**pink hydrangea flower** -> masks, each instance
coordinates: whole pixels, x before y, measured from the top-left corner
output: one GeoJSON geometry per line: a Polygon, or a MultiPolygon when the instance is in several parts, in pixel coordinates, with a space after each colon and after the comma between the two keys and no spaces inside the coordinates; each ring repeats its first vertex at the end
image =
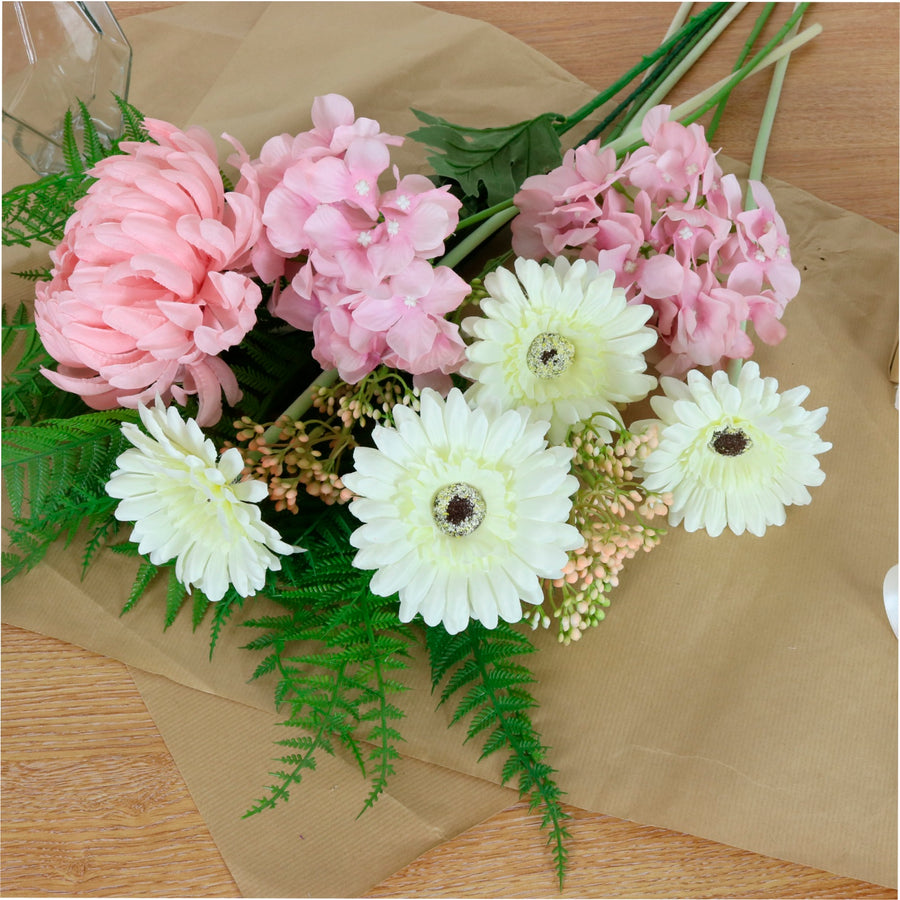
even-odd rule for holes
{"type": "MultiPolygon", "coordinates": [[[[597,239],[601,234],[602,249],[610,250],[618,246],[609,230],[598,223],[602,220],[611,223],[622,208],[604,210],[605,206],[614,202],[609,188],[623,175],[612,150],[602,150],[598,141],[592,141],[580,147],[566,152],[562,164],[551,172],[526,178],[513,200],[520,213],[512,223],[512,247],[517,256],[534,259],[557,256],[579,248],[601,249],[597,239]]],[[[625,225],[625,231],[632,230],[634,226],[625,225]]],[[[632,243],[629,236],[622,243],[632,243]]]]}
{"type": "Polygon", "coordinates": [[[786,333],[780,320],[786,304],[799,290],[799,273],[791,262],[787,232],[768,191],[758,182],[749,185],[758,208],[745,212],[740,185],[734,175],[723,175],[701,127],[669,121],[670,107],[660,106],[646,114],[641,129],[647,144],[617,163],[613,152],[592,141],[566,154],[562,164],[551,172],[526,179],[514,200],[520,214],[512,221],[513,248],[519,256],[540,260],[559,256],[587,258],[615,274],[615,285],[624,289],[630,304],[649,303],[656,312],[651,323],[659,333],[660,372],[677,375],[696,365],[719,366],[725,359],[746,358],[754,348],[742,325],[749,320],[762,340],[774,344],[786,333]]]}
{"type": "Polygon", "coordinates": [[[656,320],[650,322],[657,330],[666,353],[657,364],[658,371],[665,375],[679,376],[697,366],[719,366],[724,359],[749,358],[753,351],[753,344],[741,325],[749,317],[749,305],[744,295],[722,286],[708,265],[704,264],[696,268],[683,267],[683,281],[671,295],[655,297],[645,291],[644,301],[656,310],[656,320]]]}
{"type": "Polygon", "coordinates": [[[326,368],[336,367],[342,379],[353,383],[383,362],[419,376],[444,375],[460,366],[465,355],[457,327],[443,319],[446,313],[458,307],[468,293],[468,285],[448,269],[434,269],[429,261],[443,254],[445,241],[457,227],[460,204],[445,188],[437,188],[423,175],[402,176],[394,166],[394,187],[383,191],[378,181],[390,166],[389,146],[400,144],[403,138],[383,134],[374,120],[354,118],[353,107],[347,99],[331,94],[313,104],[313,130],[293,138],[282,136],[264,147],[260,159],[252,163],[261,185],[263,234],[251,258],[256,272],[266,281],[289,277],[287,288],[276,283],[269,309],[295,327],[312,331],[315,341],[313,356],[326,368]]]}
{"type": "Polygon", "coordinates": [[[60,366],[44,373],[57,387],[77,393],[95,410],[150,403],[156,395],[182,403],[193,393],[200,403],[197,420],[202,426],[214,424],[221,416],[223,390],[229,403],[236,403],[241,394],[234,375],[218,354],[239,343],[254,325],[261,292],[250,278],[236,271],[246,265],[261,227],[255,178],[245,166],[242,190],[225,193],[212,137],[197,127],[183,132],[168,123],[148,118],[144,123],[153,141],[122,144],[125,154],[102,159],[90,173],[97,178],[68,221],[62,243],[52,252],[52,280],[36,286],[35,322],[45,346],[60,366]]]}
{"type": "Polygon", "coordinates": [[[696,123],[686,126],[669,119],[671,106],[656,106],[645,115],[641,128],[648,146],[639,148],[630,156],[628,177],[632,185],[647,192],[655,204],[663,205],[672,200],[693,205],[699,196],[714,188],[722,175],[713,150],[709,147],[703,127],[696,123]]]}
{"type": "Polygon", "coordinates": [[[757,208],[739,213],[736,217],[738,239],[744,260],[735,265],[729,276],[729,286],[749,294],[758,292],[766,281],[785,301],[795,298],[800,286],[800,273],[791,261],[788,234],[783,220],[777,211],[771,194],[761,182],[750,182],[751,193],[757,208]]]}

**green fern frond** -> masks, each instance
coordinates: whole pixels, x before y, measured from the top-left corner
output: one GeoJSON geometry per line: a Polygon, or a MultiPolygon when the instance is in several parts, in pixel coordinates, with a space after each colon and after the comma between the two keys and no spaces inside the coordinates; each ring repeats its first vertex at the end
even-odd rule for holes
{"type": "Polygon", "coordinates": [[[144,123],[144,116],[137,108],[119,96],[114,94],[114,99],[121,113],[123,121],[122,134],[117,144],[127,141],[144,141],[149,139],[144,123]]]}
{"type": "Polygon", "coordinates": [[[188,592],[184,585],[178,580],[175,574],[175,566],[169,567],[169,575],[167,584],[166,603],[165,629],[168,629],[174,622],[178,614],[182,609],[188,596],[188,592]]]}
{"type": "Polygon", "coordinates": [[[85,169],[84,164],[75,134],[74,117],[70,108],[65,114],[63,130],[62,145],[63,156],[68,172],[77,177],[83,176],[85,169]]]}
{"type": "Polygon", "coordinates": [[[241,407],[241,413],[256,421],[275,417],[276,412],[286,408],[299,391],[298,387],[309,383],[319,369],[311,355],[312,344],[310,334],[293,330],[286,330],[282,321],[273,318],[262,305],[257,309],[257,325],[248,332],[241,344],[223,354],[223,359],[235,373],[244,392],[241,407]]]}
{"type": "Polygon", "coordinates": [[[50,280],[52,277],[52,269],[44,268],[27,269],[11,273],[24,280],[37,282],[38,281],[50,280]]]}
{"type": "Polygon", "coordinates": [[[99,550],[106,545],[118,531],[118,521],[112,517],[108,517],[98,524],[86,542],[82,558],[82,578],[85,575],[99,550]]]}
{"type": "Polygon", "coordinates": [[[130,444],[121,432],[121,423],[137,421],[138,413],[130,410],[112,410],[107,412],[91,413],[67,419],[48,419],[33,425],[8,427],[4,430],[2,470],[7,482],[15,516],[21,516],[27,500],[31,516],[43,516],[66,506],[66,497],[76,484],[86,493],[92,487],[97,494],[102,491],[114,467],[115,460],[130,444]]]}
{"type": "Polygon", "coordinates": [[[192,619],[192,625],[195,631],[199,627],[205,617],[207,612],[212,604],[201,590],[195,590],[193,594],[192,619]]]}
{"type": "Polygon", "coordinates": [[[79,99],[80,124],[82,128],[83,163],[88,169],[108,154],[102,142],[98,133],[92,117],[85,103],[79,99]]]}
{"type": "Polygon", "coordinates": [[[451,724],[470,716],[466,740],[486,733],[481,759],[501,750],[510,752],[501,772],[502,783],[516,780],[520,797],[527,799],[531,809],[542,809],[542,827],[546,830],[561,889],[568,855],[567,841],[571,838],[565,821],[570,817],[561,804],[562,792],[554,779],[555,771],[545,760],[547,750],[532,723],[529,712],[538,704],[525,687],[536,680],[529,669],[512,658],[535,652],[529,639],[504,622],[490,630],[473,621],[463,632],[452,636],[441,627],[428,628],[426,634],[434,687],[444,684],[439,703],[444,703],[465,689],[451,716],[451,724]]]}
{"type": "Polygon", "coordinates": [[[210,633],[210,649],[209,654],[211,659],[223,627],[228,621],[236,609],[240,609],[245,599],[231,586],[223,598],[213,605],[214,609],[210,633]]]}
{"type": "Polygon", "coordinates": [[[156,577],[159,572],[159,568],[148,560],[143,559],[137,571],[133,585],[125,604],[119,615],[123,615],[131,610],[143,596],[150,585],[156,577]]]}
{"type": "Polygon", "coordinates": [[[351,529],[346,512],[330,511],[321,515],[318,529],[309,535],[306,554],[283,559],[283,571],[273,576],[264,593],[286,611],[286,615],[265,616],[243,623],[248,627],[264,631],[250,642],[249,648],[267,651],[253,677],[276,673],[275,702],[290,709],[284,726],[303,730],[302,738],[285,745],[301,752],[278,758],[287,768],[274,773],[276,780],[244,815],[250,816],[287,799],[291,788],[315,767],[316,753],[333,754],[342,745],[371,783],[361,812],[373,805],[383,792],[399,758],[398,743],[403,739],[396,725],[405,715],[393,699],[408,688],[394,674],[407,668],[411,633],[398,623],[395,598],[382,598],[369,590],[370,574],[352,568],[353,549],[347,540],[351,529]]]}
{"type": "Polygon", "coordinates": [[[91,179],[66,173],[58,173],[45,176],[39,181],[16,187],[3,194],[2,205],[2,244],[8,246],[15,245],[30,246],[37,242],[55,245],[62,240],[65,224],[72,212],[75,202],[86,193],[91,179]]]}
{"type": "Polygon", "coordinates": [[[13,515],[7,531],[11,556],[6,558],[11,567],[2,577],[7,580],[35,565],[53,541],[66,534],[70,539],[81,525],[93,530],[89,543],[89,552],[94,553],[90,541],[96,543],[114,527],[111,522],[117,502],[106,494],[105,486],[117,457],[129,444],[121,432],[121,423],[138,417],[134,411],[117,410],[103,413],[93,413],[69,419],[51,419],[34,425],[10,427],[4,430],[2,471],[13,515]]]}

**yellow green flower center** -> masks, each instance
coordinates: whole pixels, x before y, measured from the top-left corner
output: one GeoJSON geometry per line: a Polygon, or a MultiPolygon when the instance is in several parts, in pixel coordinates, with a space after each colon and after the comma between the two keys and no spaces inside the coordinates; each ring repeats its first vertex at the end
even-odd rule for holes
{"type": "Polygon", "coordinates": [[[481,524],[486,513],[486,504],[480,492],[471,485],[462,482],[458,482],[443,486],[435,494],[432,501],[432,515],[435,523],[444,534],[456,537],[466,536],[474,532],[481,524]]]}
{"type": "Polygon", "coordinates": [[[546,332],[538,335],[531,343],[527,352],[526,361],[529,369],[538,377],[547,379],[557,377],[566,371],[573,362],[575,354],[575,348],[572,342],[562,335],[556,333],[546,332]]]}

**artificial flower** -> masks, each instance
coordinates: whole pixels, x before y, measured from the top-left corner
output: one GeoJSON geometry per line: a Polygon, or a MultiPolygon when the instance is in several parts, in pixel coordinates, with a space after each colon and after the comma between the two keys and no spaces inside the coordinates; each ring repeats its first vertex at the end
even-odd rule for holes
{"type": "Polygon", "coordinates": [[[480,302],[483,316],[466,318],[462,329],[477,339],[466,350],[467,360],[460,372],[475,383],[466,392],[473,405],[491,399],[505,408],[531,407],[536,418],[550,420],[550,441],[561,444],[572,424],[601,412],[617,422],[616,404],[642,400],[656,385],[656,379],[647,373],[643,353],[656,343],[656,334],[644,325],[653,313],[648,305],[627,305],[624,291],[614,286],[614,273],[599,270],[595,263],[580,259],[571,264],[561,256],[551,265],[518,258],[515,263],[515,275],[502,268],[486,276],[484,283],[489,296],[480,302]]]}
{"type": "Polygon", "coordinates": [[[315,336],[314,357],[325,369],[336,368],[342,379],[353,384],[384,362],[415,375],[448,382],[463,360],[463,345],[456,326],[443,316],[458,307],[470,291],[468,284],[449,267],[435,267],[428,261],[444,253],[444,243],[457,227],[460,203],[446,187],[438,188],[425,176],[393,173],[395,187],[382,192],[377,181],[390,165],[389,145],[401,144],[404,139],[379,132],[375,120],[355,119],[352,104],[338,94],[317,98],[313,107],[313,130],[290,139],[287,135],[266,143],[259,159],[249,163],[261,188],[263,232],[253,251],[253,264],[258,275],[269,282],[285,277],[287,286],[275,285],[269,307],[275,315],[315,336]]]}
{"type": "Polygon", "coordinates": [[[158,396],[154,408],[139,405],[139,413],[147,435],[134,423],[123,423],[122,432],[134,446],[121,454],[105,489],[110,496],[120,500],[114,516],[119,520],[135,522],[131,539],[153,564],[160,565],[175,559],[175,576],[186,587],[196,586],[213,602],[221,600],[230,585],[242,596],[251,596],[263,588],[267,570],[280,570],[279,554],[291,554],[299,550],[282,541],[277,531],[263,521],[257,504],[269,494],[265,483],[239,479],[245,464],[238,449],[230,448],[217,460],[215,446],[205,436],[194,419],[183,420],[174,407],[166,408],[158,396]]]}
{"type": "Polygon", "coordinates": [[[144,125],[153,141],[122,143],[123,154],[103,158],[89,173],[96,179],[67,222],[62,243],[51,253],[53,280],[36,284],[35,323],[45,347],[59,365],[55,371],[41,370],[55,386],[79,394],[90,407],[100,410],[149,402],[157,394],[184,404],[188,394],[198,394],[200,425],[213,425],[220,419],[222,391],[232,406],[242,396],[236,378],[218,354],[239,343],[255,324],[262,291],[249,277],[236,271],[245,265],[262,226],[252,172],[246,170],[240,191],[225,192],[219,171],[215,146],[209,134],[198,127],[183,132],[168,123],[147,118],[144,125]]]}
{"type": "Polygon", "coordinates": [[[683,520],[687,531],[702,529],[717,537],[727,525],[736,535],[747,531],[762,537],[768,526],[784,524],[787,505],[807,505],[811,499],[808,488],[823,483],[825,476],[816,457],[832,447],[816,433],[826,420],[827,407],[808,412],[800,405],[810,392],[805,385],[779,394],[775,378],[762,378],[756,362],[744,363],[735,384],[730,382],[724,370],[713,373],[711,380],[695,369],[688,373],[686,383],[664,376],[660,381],[665,395],[651,397],[651,404],[660,421],[659,444],[642,463],[645,490],[673,494],[668,521],[675,526],[683,520]]]}
{"type": "Polygon", "coordinates": [[[747,359],[754,346],[742,325],[749,320],[764,343],[775,344],[786,334],[780,320],[786,305],[799,291],[799,272],[791,261],[788,235],[768,190],[756,179],[748,183],[757,209],[744,210],[740,185],[734,175],[723,175],[701,127],[667,120],[672,109],[664,105],[648,111],[641,126],[647,145],[617,161],[614,152],[594,140],[566,153],[561,165],[548,173],[528,177],[513,200],[521,213],[512,221],[513,249],[520,256],[538,260],[562,255],[591,260],[615,273],[615,285],[625,290],[628,303],[649,303],[656,313],[647,323],[658,332],[660,373],[679,376],[694,365],[721,365],[731,359],[747,359]]]}
{"type": "Polygon", "coordinates": [[[442,623],[449,633],[458,633],[473,619],[492,629],[499,621],[516,622],[522,618],[522,603],[541,604],[543,596],[540,578],[560,578],[570,551],[584,543],[579,531],[567,523],[577,480],[569,474],[572,449],[546,445],[547,422],[532,421],[527,411],[470,408],[459,389],[451,390],[445,402],[436,391],[423,390],[419,415],[404,406],[394,406],[395,428],[377,426],[372,433],[376,448],[358,447],[354,453],[355,471],[344,476],[342,483],[357,495],[349,509],[364,523],[352,535],[349,542],[358,549],[353,565],[363,569],[376,569],[369,586],[376,595],[387,596],[399,591],[401,621],[408,622],[420,613],[428,626],[442,623]]]}

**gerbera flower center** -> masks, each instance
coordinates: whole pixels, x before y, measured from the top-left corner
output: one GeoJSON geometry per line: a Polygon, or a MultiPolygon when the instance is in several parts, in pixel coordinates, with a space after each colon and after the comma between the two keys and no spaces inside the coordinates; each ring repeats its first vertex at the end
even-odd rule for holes
{"type": "Polygon", "coordinates": [[[474,532],[481,524],[486,513],[486,504],[482,495],[477,489],[466,483],[458,482],[443,486],[435,493],[432,503],[432,514],[435,523],[443,533],[452,536],[466,536],[474,532]]]}
{"type": "Polygon", "coordinates": [[[528,367],[538,377],[547,379],[557,377],[566,371],[574,360],[575,348],[571,341],[559,334],[547,332],[539,334],[531,343],[527,352],[526,359],[528,367]]]}
{"type": "Polygon", "coordinates": [[[708,444],[709,448],[720,455],[728,457],[736,457],[741,455],[752,446],[752,442],[748,435],[740,428],[727,426],[714,432],[708,444]]]}

